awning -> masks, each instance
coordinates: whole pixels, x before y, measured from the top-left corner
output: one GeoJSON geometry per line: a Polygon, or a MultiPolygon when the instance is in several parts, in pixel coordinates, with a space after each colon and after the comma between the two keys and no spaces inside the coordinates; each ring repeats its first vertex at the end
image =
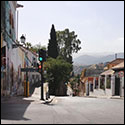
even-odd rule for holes
{"type": "Polygon", "coordinates": [[[113,75],[114,73],[115,72],[111,69],[108,70],[100,74],[101,75],[113,75]]]}

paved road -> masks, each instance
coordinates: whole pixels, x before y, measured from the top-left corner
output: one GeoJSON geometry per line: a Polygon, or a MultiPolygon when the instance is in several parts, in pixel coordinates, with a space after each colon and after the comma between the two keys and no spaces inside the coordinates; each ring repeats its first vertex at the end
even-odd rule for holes
{"type": "Polygon", "coordinates": [[[94,98],[76,97],[56,97],[51,104],[44,104],[37,100],[38,101],[28,100],[19,101],[14,102],[2,103],[1,108],[2,109],[1,114],[1,123],[4,124],[4,123],[11,124],[123,124],[124,122],[124,100],[118,99],[102,99],[94,98]]]}

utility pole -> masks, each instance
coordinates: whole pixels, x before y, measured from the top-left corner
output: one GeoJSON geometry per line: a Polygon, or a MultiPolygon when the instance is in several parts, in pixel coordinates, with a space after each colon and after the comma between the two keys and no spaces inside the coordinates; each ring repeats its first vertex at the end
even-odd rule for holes
{"type": "MultiPolygon", "coordinates": [[[[44,85],[43,78],[43,69],[41,68],[41,100],[44,100],[43,93],[43,83],[44,85]]],[[[41,62],[41,67],[44,67],[43,66],[43,62],[41,62]]]]}
{"type": "Polygon", "coordinates": [[[41,100],[44,100],[44,84],[43,86],[44,82],[43,79],[44,81],[43,71],[43,62],[46,61],[46,51],[42,49],[40,49],[39,52],[39,60],[41,65],[41,69],[40,74],[41,72],[41,100]]]}
{"type": "Polygon", "coordinates": [[[26,97],[28,97],[28,72],[26,72],[26,97]]]}

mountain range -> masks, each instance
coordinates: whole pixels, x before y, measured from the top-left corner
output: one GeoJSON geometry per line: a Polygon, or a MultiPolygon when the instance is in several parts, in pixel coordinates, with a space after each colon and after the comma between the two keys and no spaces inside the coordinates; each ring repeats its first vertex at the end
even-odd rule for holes
{"type": "Polygon", "coordinates": [[[85,65],[89,65],[101,63],[109,62],[115,59],[115,58],[124,58],[124,53],[117,53],[117,57],[116,56],[115,54],[103,55],[105,54],[101,55],[102,54],[98,55],[97,55],[93,53],[94,54],[89,55],[89,54],[78,56],[80,57],[74,58],[73,63],[74,61],[74,65],[84,66],[85,65]]]}

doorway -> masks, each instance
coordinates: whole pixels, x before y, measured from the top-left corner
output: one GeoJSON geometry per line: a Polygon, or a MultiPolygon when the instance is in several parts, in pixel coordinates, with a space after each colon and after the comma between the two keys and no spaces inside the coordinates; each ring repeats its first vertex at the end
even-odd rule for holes
{"type": "Polygon", "coordinates": [[[89,96],[89,83],[87,83],[87,88],[86,95],[89,96]]]}
{"type": "Polygon", "coordinates": [[[121,96],[120,95],[120,78],[119,77],[115,77],[115,95],[121,96]]]}

